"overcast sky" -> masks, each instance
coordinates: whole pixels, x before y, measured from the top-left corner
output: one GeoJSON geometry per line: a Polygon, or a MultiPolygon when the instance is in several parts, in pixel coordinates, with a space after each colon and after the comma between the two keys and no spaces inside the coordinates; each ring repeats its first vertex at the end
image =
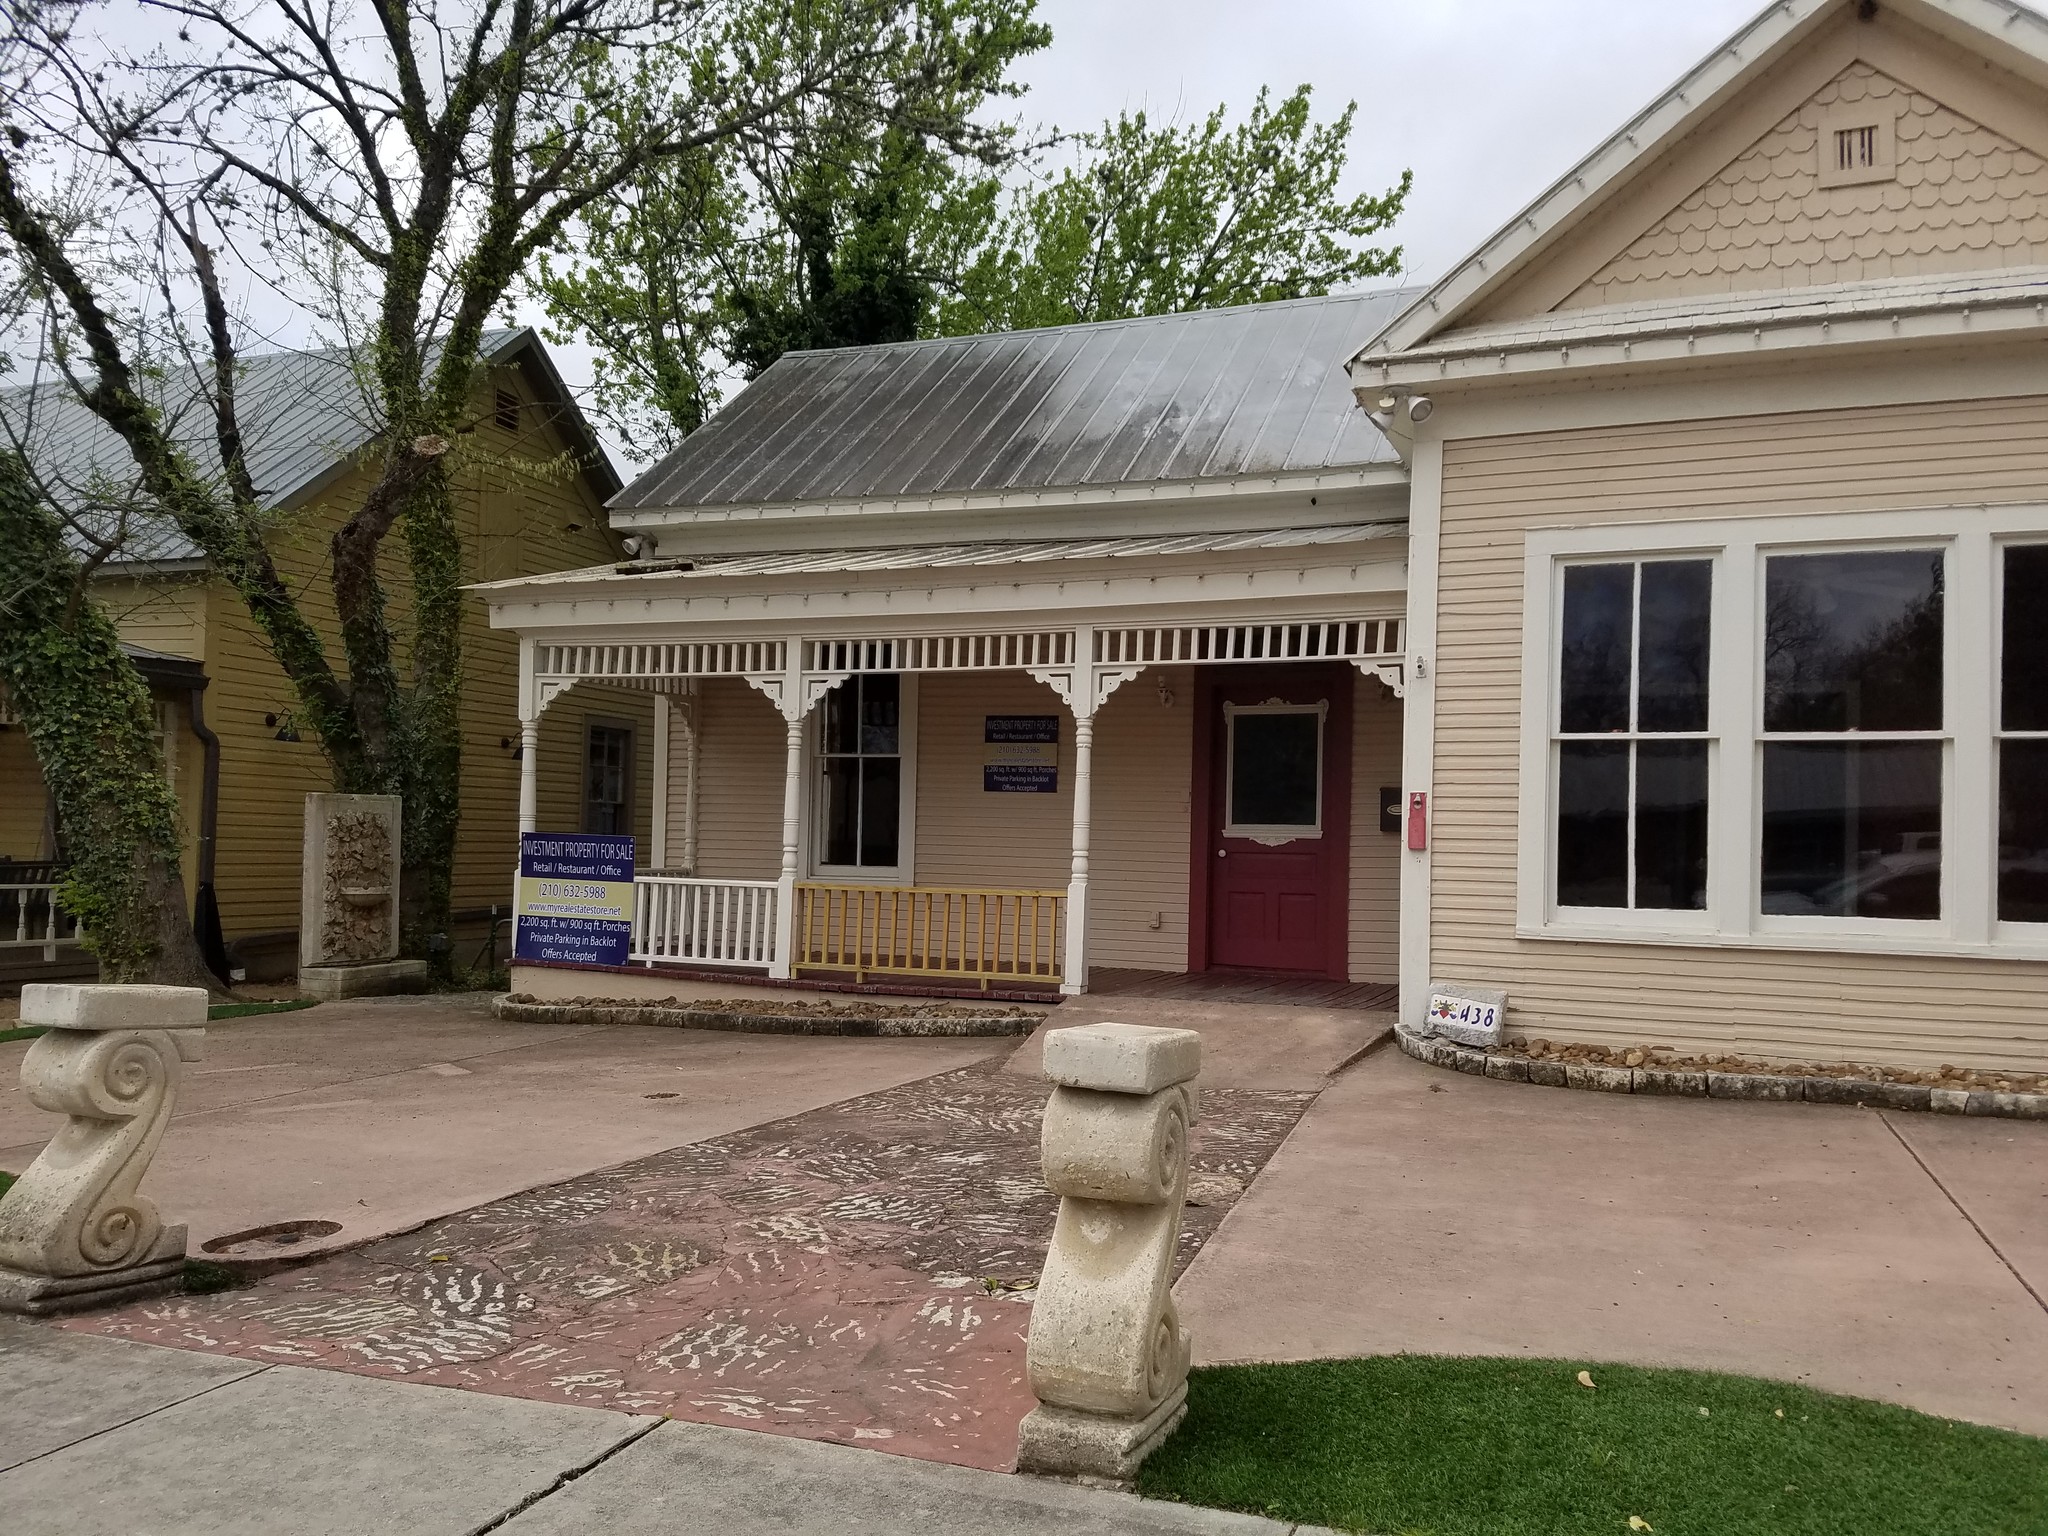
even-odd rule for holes
{"type": "Polygon", "coordinates": [[[1281,94],[1304,82],[1314,85],[1318,116],[1332,116],[1349,99],[1360,103],[1347,190],[1380,190],[1412,167],[1417,185],[1397,234],[1414,277],[1433,280],[1762,8],[1762,0],[1264,0],[1038,0],[1055,41],[1025,66],[1027,116],[1064,127],[1083,127],[1130,108],[1192,120],[1224,102],[1239,116],[1264,84],[1281,94]]]}

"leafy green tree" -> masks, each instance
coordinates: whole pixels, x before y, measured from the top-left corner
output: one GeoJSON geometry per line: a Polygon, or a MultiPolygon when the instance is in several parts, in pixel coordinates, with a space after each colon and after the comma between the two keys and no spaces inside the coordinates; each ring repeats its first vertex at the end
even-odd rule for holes
{"type": "Polygon", "coordinates": [[[949,280],[932,328],[941,335],[1118,319],[1309,296],[1400,270],[1402,250],[1369,244],[1398,218],[1413,183],[1410,171],[1389,191],[1341,200],[1336,190],[1346,167],[1356,102],[1327,124],[1313,120],[1310,87],[1304,84],[1275,107],[1263,88],[1246,121],[1232,126],[1220,106],[1199,125],[1153,127],[1142,111],[1076,139],[1082,154],[1048,185],[1020,196],[997,220],[970,262],[949,280]]]}
{"type": "MultiPolygon", "coordinates": [[[[725,378],[755,376],[786,351],[1111,319],[1311,295],[1400,269],[1401,251],[1370,243],[1399,216],[1412,182],[1407,174],[1388,192],[1340,198],[1356,104],[1328,123],[1315,121],[1306,85],[1275,106],[1263,91],[1245,121],[1233,125],[1220,107],[1198,125],[1153,127],[1142,113],[1068,139],[1058,171],[1034,180],[1031,147],[1012,135],[985,140],[970,152],[893,125],[880,133],[832,119],[818,122],[787,161],[764,167],[733,163],[687,182],[671,167],[586,216],[576,254],[544,269],[536,286],[562,339],[581,338],[597,346],[597,411],[637,455],[658,457],[714,410],[725,378]]],[[[989,100],[1009,91],[990,70],[989,100]]],[[[1016,50],[1025,40],[991,29],[1016,50]]]]}

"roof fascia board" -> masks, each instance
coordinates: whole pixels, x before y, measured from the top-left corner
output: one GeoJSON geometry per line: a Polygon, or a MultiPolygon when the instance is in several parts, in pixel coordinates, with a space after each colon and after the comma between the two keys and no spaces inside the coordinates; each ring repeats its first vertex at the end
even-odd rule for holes
{"type": "Polygon", "coordinates": [[[1479,382],[1718,359],[1793,355],[1895,344],[2048,337],[2048,299],[2017,297],[2010,300],[1915,309],[1904,305],[1771,322],[1746,319],[1626,329],[1576,339],[1471,347],[1445,346],[1418,357],[1378,359],[1366,366],[1371,378],[1358,384],[1359,396],[1388,385],[1441,387],[1444,383],[1479,382]]]}
{"type": "MultiPolygon", "coordinates": [[[[1776,0],[1540,195],[1400,315],[1353,358],[1353,366],[1419,346],[1538,259],[1621,188],[1798,45],[1842,14],[1842,0],[1776,0]]],[[[1890,9],[2027,77],[2048,81],[2048,19],[2010,0],[1885,0],[1890,9]]]]}
{"type": "Polygon", "coordinates": [[[769,504],[732,504],[697,507],[614,509],[613,526],[623,532],[655,532],[703,523],[825,519],[864,515],[987,514],[1048,509],[1175,504],[1243,496],[1279,496],[1371,487],[1406,488],[1409,471],[1399,463],[1285,475],[1243,476],[1222,480],[1038,489],[1012,489],[941,496],[848,499],[842,501],[769,504]]]}
{"type": "Polygon", "coordinates": [[[757,593],[669,592],[623,595],[617,587],[583,592],[519,590],[490,595],[490,625],[561,642],[692,638],[673,631],[684,624],[696,635],[733,636],[840,633],[889,637],[1038,619],[1053,627],[1129,617],[1132,623],[1218,623],[1242,612],[1348,618],[1400,616],[1406,599],[1406,540],[1388,539],[1368,557],[1263,568],[1090,576],[1062,573],[1007,580],[993,567],[971,582],[955,571],[919,584],[844,584],[812,591],[793,589],[785,579],[757,593]],[[666,634],[648,633],[652,626],[669,626],[666,634]]]}

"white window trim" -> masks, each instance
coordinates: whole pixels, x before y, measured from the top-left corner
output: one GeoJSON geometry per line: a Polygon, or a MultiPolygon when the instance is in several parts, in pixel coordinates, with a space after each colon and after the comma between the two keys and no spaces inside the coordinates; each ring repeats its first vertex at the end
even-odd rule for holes
{"type": "Polygon", "coordinates": [[[915,883],[918,734],[918,673],[899,673],[899,862],[894,866],[847,866],[826,864],[818,857],[817,830],[822,823],[824,701],[812,709],[805,722],[806,792],[802,798],[801,842],[807,879],[843,884],[909,886],[915,883]]]}
{"type": "Polygon", "coordinates": [[[1519,938],[2048,960],[2048,925],[1995,922],[1997,835],[1995,744],[1999,622],[1996,547],[2005,541],[2048,540],[2048,504],[2027,504],[1700,520],[1531,531],[1525,545],[1519,781],[1516,932],[1519,938]],[[1760,909],[1761,650],[1755,632],[1764,554],[1916,546],[1947,547],[1942,916],[1938,921],[1764,916],[1760,909]],[[1562,563],[1608,558],[1618,561],[1686,555],[1716,560],[1711,636],[1708,901],[1704,913],[1561,909],[1554,902],[1552,735],[1562,563]]]}
{"type": "Polygon", "coordinates": [[[1274,847],[1291,841],[1319,839],[1324,835],[1323,812],[1326,741],[1329,700],[1319,700],[1311,705],[1280,702],[1246,705],[1226,702],[1223,706],[1226,732],[1224,745],[1225,767],[1224,803],[1225,821],[1220,836],[1257,841],[1274,847]],[[1235,746],[1236,719],[1245,715],[1314,714],[1317,718],[1316,787],[1315,797],[1316,817],[1314,824],[1235,824],[1228,819],[1234,800],[1235,746]]]}

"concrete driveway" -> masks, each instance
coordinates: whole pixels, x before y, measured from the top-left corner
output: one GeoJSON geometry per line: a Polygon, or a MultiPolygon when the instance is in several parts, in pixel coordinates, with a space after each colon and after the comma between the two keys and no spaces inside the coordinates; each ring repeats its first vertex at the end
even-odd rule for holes
{"type": "MultiPolygon", "coordinates": [[[[482,994],[339,1002],[208,1025],[205,1060],[187,1067],[178,1109],[145,1186],[170,1220],[187,1222],[194,1256],[209,1239],[284,1220],[337,1221],[342,1231],[297,1253],[353,1245],[541,1185],[960,1067],[1014,1049],[1014,1039],[881,1039],[763,1036],[677,1029],[526,1025],[494,1022],[482,994]]],[[[0,1168],[19,1173],[62,1122],[27,1103],[19,1088],[19,1062],[31,1042],[0,1043],[0,1168]]]]}
{"type": "Polygon", "coordinates": [[[1710,1368],[1781,1378],[2043,1435],[2048,1428],[2048,1125],[1824,1107],[1606,1095],[1513,1084],[1443,1072],[1384,1049],[1352,1068],[1324,1092],[1176,1287],[1201,1362],[1415,1353],[1527,1355],[1710,1368]]]}

